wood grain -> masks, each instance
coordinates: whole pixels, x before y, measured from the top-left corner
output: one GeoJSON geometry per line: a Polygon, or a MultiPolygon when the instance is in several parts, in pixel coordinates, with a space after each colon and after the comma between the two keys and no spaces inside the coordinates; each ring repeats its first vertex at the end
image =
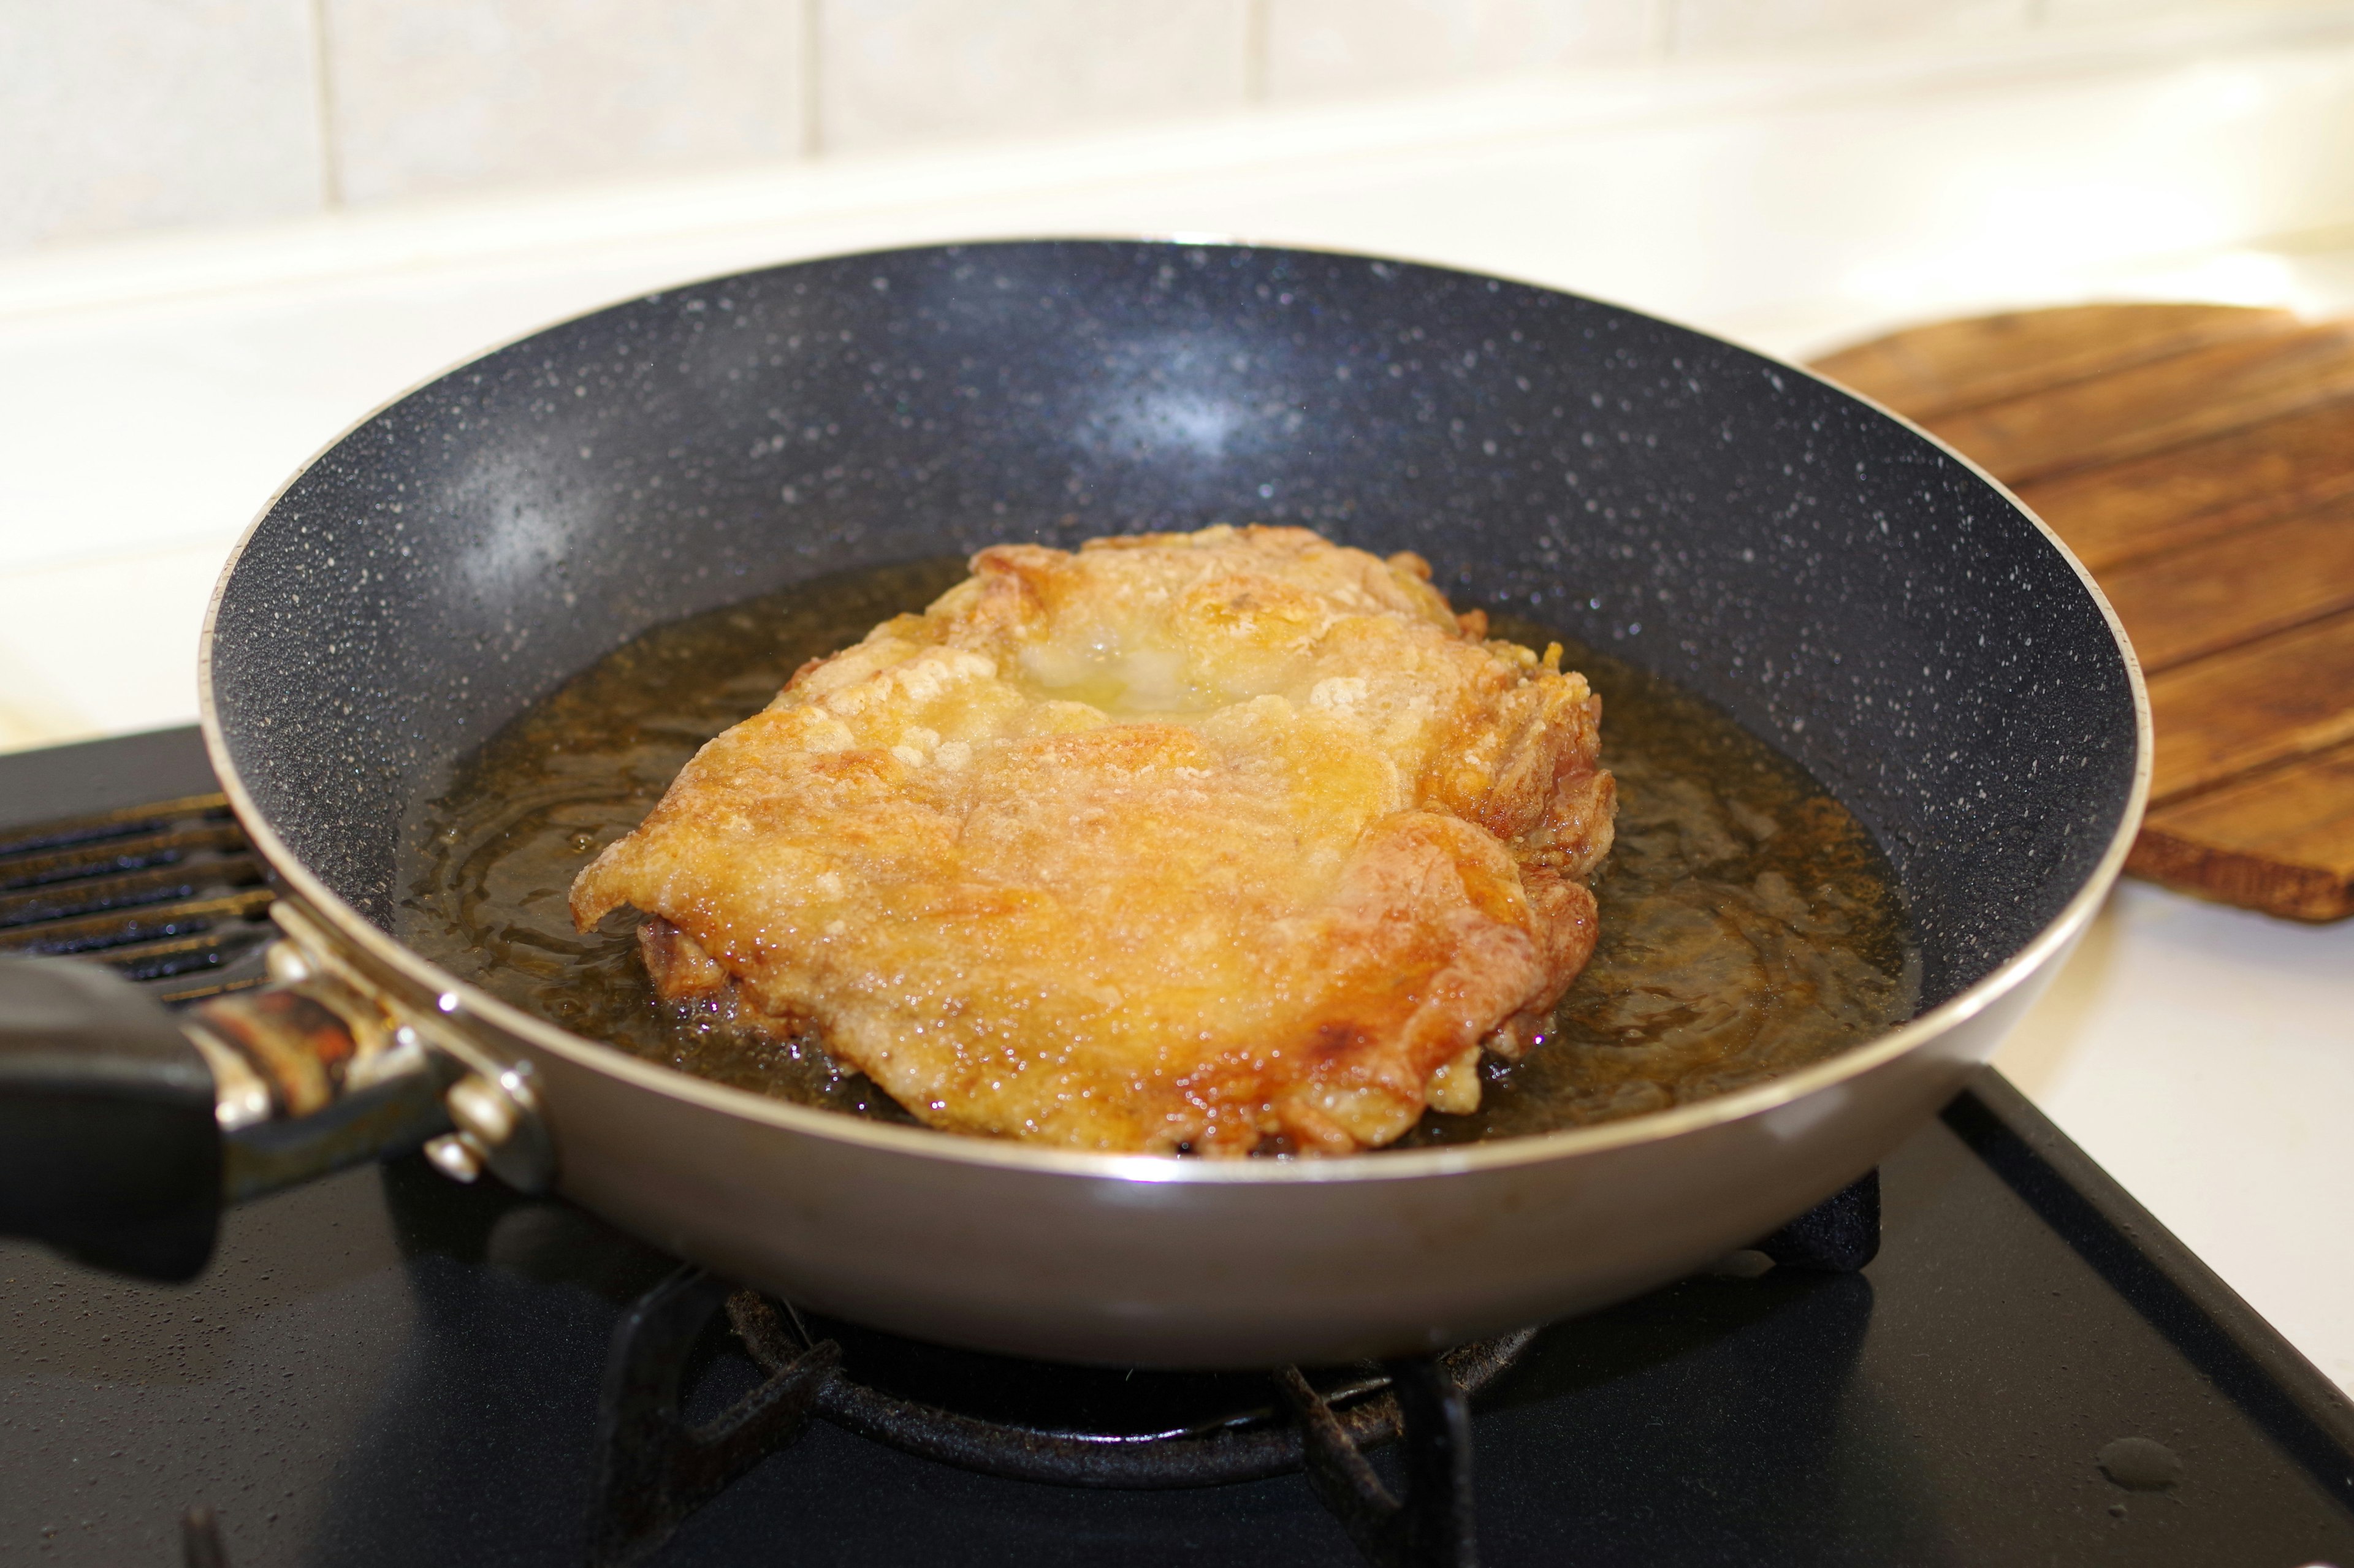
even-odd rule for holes
{"type": "Polygon", "coordinates": [[[2354,747],[2345,745],[2151,812],[2127,862],[2128,872],[2176,887],[2308,920],[2336,920],[2354,914],[2354,747]]]}
{"type": "Polygon", "coordinates": [[[2295,411],[2322,399],[2354,396],[2354,323],[2329,323],[2226,343],[1920,422],[2013,485],[2066,471],[2124,461],[2295,411]]]}
{"type": "Polygon", "coordinates": [[[2052,526],[2095,575],[2127,561],[2197,544],[2354,493],[2354,399],[2328,403],[2130,461],[2082,471],[2015,487],[2020,500],[2052,526]]]}
{"type": "Polygon", "coordinates": [[[2328,748],[2354,736],[2354,615],[2341,615],[2160,673],[2148,681],[2156,743],[2152,804],[2162,805],[2270,765],[2328,748]]]}
{"type": "Polygon", "coordinates": [[[2199,304],[2081,307],[2015,313],[1940,323],[1899,332],[1815,361],[1815,370],[1917,419],[1929,418],[2221,343],[2294,331],[2300,324],[2293,313],[2199,304]]]}
{"type": "Polygon", "coordinates": [[[2149,675],[2354,606],[2354,502],[2339,502],[2333,506],[2279,520],[2174,553],[2147,557],[2096,577],[2121,618],[2149,675]]]}
{"type": "Polygon", "coordinates": [[[1937,323],[1841,352],[1819,367],[1852,376],[1886,403],[1924,421],[2010,485],[2086,562],[2115,606],[2147,672],[2157,748],[2152,807],[2127,862],[2133,874],[2253,908],[2314,921],[2354,916],[2354,323],[2300,324],[2283,313],[2210,306],[2099,306],[1937,323]]]}

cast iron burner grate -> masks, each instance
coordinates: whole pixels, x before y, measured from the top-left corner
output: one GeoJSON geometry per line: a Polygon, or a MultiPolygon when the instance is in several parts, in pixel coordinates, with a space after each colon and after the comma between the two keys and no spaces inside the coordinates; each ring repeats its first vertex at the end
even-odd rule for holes
{"type": "Polygon", "coordinates": [[[260,983],[265,979],[260,953],[275,931],[267,916],[274,897],[264,864],[252,850],[223,796],[215,793],[38,823],[0,833],[0,953],[71,956],[97,960],[147,986],[165,1002],[186,1002],[260,983]]]}
{"type": "MultiPolygon", "coordinates": [[[[588,1562],[596,1568],[634,1568],[649,1561],[686,1517],[768,1456],[792,1443],[813,1415],[863,1436],[942,1463],[1005,1478],[1087,1488],[1162,1489],[1229,1484],[1300,1470],[1367,1561],[1380,1568],[1474,1568],[1469,1398],[1512,1365],[1536,1334],[1529,1329],[1439,1353],[1337,1369],[1284,1368],[1272,1374],[1152,1374],[1141,1395],[1121,1396],[1123,1374],[969,1355],[822,1319],[821,1333],[797,1310],[687,1267],[636,1300],[616,1329],[604,1383],[588,1562]],[[692,1425],[683,1412],[683,1391],[708,1327],[723,1308],[735,1337],[766,1379],[710,1422],[692,1425]],[[1402,1442],[1403,1496],[1392,1490],[1364,1455],[1387,1443],[1402,1442]],[[949,1386],[949,1400],[917,1397],[914,1390],[949,1386]]],[[[1879,1246],[1879,1186],[1873,1172],[1755,1246],[1777,1266],[1850,1273],[1869,1263],[1879,1246]]]]}

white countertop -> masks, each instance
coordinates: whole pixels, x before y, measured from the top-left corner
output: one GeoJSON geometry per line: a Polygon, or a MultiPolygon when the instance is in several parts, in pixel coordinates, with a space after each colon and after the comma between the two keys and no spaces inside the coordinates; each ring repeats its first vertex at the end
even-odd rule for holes
{"type": "MultiPolygon", "coordinates": [[[[1611,297],[1793,355],[1907,320],[2025,303],[2172,296],[2354,309],[2354,148],[2340,105],[2354,101],[2354,18],[2340,27],[2226,39],[2194,64],[2094,40],[2035,55],[1683,72],[1670,79],[1549,78],[1380,105],[1272,114],[1056,144],[863,160],[667,185],[420,208],[0,262],[0,749],[190,721],[196,633],[211,584],[236,535],[294,467],[375,405],[457,359],[560,316],[689,277],[847,249],[1004,234],[1214,232],[1444,260],[1611,297]]],[[[2131,885],[2119,891],[1999,1063],[2061,1125],[2342,1386],[2354,1390],[2354,923],[2301,927],[2131,885]]]]}

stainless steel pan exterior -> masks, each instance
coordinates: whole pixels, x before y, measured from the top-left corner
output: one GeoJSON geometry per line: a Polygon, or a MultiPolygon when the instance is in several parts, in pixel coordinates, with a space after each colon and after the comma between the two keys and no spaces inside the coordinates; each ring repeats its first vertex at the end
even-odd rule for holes
{"type": "Polygon", "coordinates": [[[1443,1344],[1629,1297],[1751,1240],[1869,1170],[1987,1058],[2115,878],[2147,789],[2147,706],[2128,646],[2081,567],[1988,480],[1903,424],[1793,370],[1678,328],[1571,296],[1394,262],[1242,248],[1052,241],[854,257],[702,284],[557,327],[452,373],[367,419],[288,484],[231,562],[207,628],[205,724],[217,765],[249,829],[345,961],[405,1013],[500,1062],[527,1062],[566,1194],[661,1246],[811,1305],[924,1339],[1047,1358],[1190,1367],[1335,1361],[1443,1344]],[[1370,548],[1420,548],[1459,599],[1522,609],[1695,685],[1812,768],[1882,837],[1920,918],[1930,1010],[1904,1029],[1837,1060],[1722,1099],[1543,1138],[1327,1161],[1201,1161],[1077,1155],[855,1121],[699,1082],[561,1032],[439,971],[396,939],[405,827],[463,752],[573,669],[650,625],[825,571],[1023,536],[1048,538],[1252,517],[1304,521],[1370,548]]]}

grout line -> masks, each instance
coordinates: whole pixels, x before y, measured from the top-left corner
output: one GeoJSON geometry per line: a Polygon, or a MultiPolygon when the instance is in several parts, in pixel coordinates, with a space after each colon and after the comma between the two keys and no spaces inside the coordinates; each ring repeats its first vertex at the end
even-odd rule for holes
{"type": "MultiPolygon", "coordinates": [[[[1841,64],[1728,69],[1681,64],[1655,71],[1563,73],[1582,90],[1563,93],[1546,77],[1483,80],[1448,89],[1310,106],[1275,105],[1152,126],[1104,129],[976,150],[930,145],[843,160],[830,154],[722,174],[364,204],[267,225],[126,236],[42,255],[0,256],[0,328],[86,311],[226,297],[292,281],[334,283],[451,265],[506,267],[588,243],[668,243],[684,235],[737,234],[870,217],[939,199],[939,189],[1018,199],[1120,181],[1315,167],[1337,158],[1469,157],[1518,142],[1731,122],[1732,117],[2002,90],[2036,91],[2077,79],[2141,81],[2183,69],[2180,52],[2080,48],[2045,33],[2032,48],[1928,60],[1914,50],[1841,64]]],[[[2072,269],[2097,271],[2104,297],[2147,297],[2136,280],[2232,250],[2285,249],[2300,266],[2330,251],[2325,295],[2354,298],[2354,270],[2339,253],[2354,246],[2354,225],[2342,215],[2317,216],[2301,234],[2232,232],[2126,262],[2072,261],[2072,269]]],[[[1827,349],[1826,335],[1910,324],[1954,291],[1939,287],[1905,302],[1850,300],[1828,317],[1823,298],[1768,309],[1755,303],[1715,322],[1716,328],[1809,353],[1827,349]]],[[[2240,41],[2263,48],[2262,69],[2277,69],[2283,42],[2323,42],[2338,58],[2354,51],[2354,3],[2338,27],[2277,36],[2270,25],[2240,41]]],[[[2013,283],[1967,295],[1976,310],[2049,302],[2049,290],[2013,283]]],[[[800,0],[803,23],[820,0],[800,0]]]]}
{"type": "Polygon", "coordinates": [[[1244,57],[1243,65],[1244,99],[1246,104],[1260,105],[1267,101],[1270,69],[1270,37],[1272,0],[1245,0],[1244,57]]]}
{"type": "Polygon", "coordinates": [[[1664,60],[1675,56],[1677,41],[1677,0],[1649,0],[1648,10],[1648,35],[1645,49],[1646,55],[1655,60],[1664,60]]]}
{"type": "Polygon", "coordinates": [[[801,96],[801,154],[805,158],[820,157],[824,150],[821,68],[822,0],[799,0],[801,28],[799,82],[801,96]]]}
{"type": "Polygon", "coordinates": [[[340,208],[344,204],[331,70],[327,10],[328,0],[310,0],[314,86],[313,99],[319,121],[321,154],[321,192],[324,207],[330,210],[340,208]]]}

